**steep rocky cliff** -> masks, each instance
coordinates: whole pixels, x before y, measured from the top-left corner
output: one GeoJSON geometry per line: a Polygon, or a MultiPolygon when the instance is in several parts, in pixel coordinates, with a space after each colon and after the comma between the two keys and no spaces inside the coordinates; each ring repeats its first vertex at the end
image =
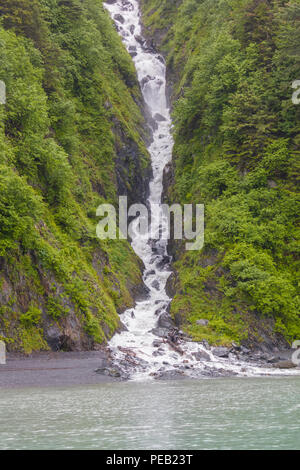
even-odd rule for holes
{"type": "Polygon", "coordinates": [[[141,264],[127,242],[99,241],[96,236],[96,207],[105,202],[117,204],[118,195],[128,195],[130,202],[140,202],[146,199],[150,164],[145,142],[150,137],[144,123],[142,99],[133,64],[100,0],[0,0],[0,79],[6,83],[7,103],[0,106],[0,338],[6,342],[8,349],[27,352],[49,348],[67,350],[92,349],[105,342],[120,326],[118,312],[132,305],[135,297],[142,288],[141,264]]]}

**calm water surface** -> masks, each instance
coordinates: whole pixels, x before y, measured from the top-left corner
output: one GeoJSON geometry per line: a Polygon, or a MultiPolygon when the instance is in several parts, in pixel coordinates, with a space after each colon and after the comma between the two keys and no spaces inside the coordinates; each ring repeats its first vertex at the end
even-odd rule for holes
{"type": "Polygon", "coordinates": [[[145,449],[149,450],[236,449],[300,449],[300,377],[290,378],[228,379],[151,383],[118,383],[76,388],[48,389],[4,390],[0,391],[0,449],[97,449],[120,450],[145,449]]]}

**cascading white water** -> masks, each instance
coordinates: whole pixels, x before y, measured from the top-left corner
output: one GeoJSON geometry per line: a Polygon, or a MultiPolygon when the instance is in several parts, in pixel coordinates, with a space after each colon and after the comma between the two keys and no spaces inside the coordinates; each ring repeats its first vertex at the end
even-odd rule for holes
{"type": "MultiPolygon", "coordinates": [[[[234,356],[228,359],[217,358],[204,345],[184,340],[178,347],[165,339],[158,338],[153,331],[157,326],[159,314],[166,312],[171,300],[166,293],[166,284],[171,272],[164,262],[167,256],[167,241],[160,239],[154,243],[136,233],[133,237],[132,247],[145,264],[144,282],[150,291],[147,299],[137,303],[135,308],[126,311],[120,318],[128,330],[114,336],[110,343],[110,348],[116,363],[130,370],[129,374],[130,378],[142,378],[151,377],[164,372],[183,374],[196,377],[210,375],[209,371],[224,373],[233,373],[246,376],[273,374],[280,374],[279,370],[263,369],[237,361],[234,356]],[[198,354],[203,354],[200,362],[198,354]]],[[[166,67],[163,58],[150,47],[142,36],[139,5],[138,0],[109,0],[105,5],[116,25],[126,47],[133,59],[145,102],[156,124],[156,128],[153,133],[153,141],[148,149],[152,160],[153,178],[150,184],[149,204],[152,208],[152,233],[164,232],[168,229],[163,220],[161,205],[163,186],[163,174],[165,166],[171,161],[173,146],[171,130],[172,123],[166,97],[166,67]]]]}

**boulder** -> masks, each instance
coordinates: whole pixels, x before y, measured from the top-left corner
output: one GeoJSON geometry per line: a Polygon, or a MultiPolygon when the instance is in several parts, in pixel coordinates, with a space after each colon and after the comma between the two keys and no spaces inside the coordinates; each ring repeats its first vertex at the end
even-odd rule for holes
{"type": "Polygon", "coordinates": [[[230,349],[225,347],[216,347],[215,349],[214,347],[212,351],[215,356],[222,358],[228,358],[230,351],[230,349]]]}
{"type": "Polygon", "coordinates": [[[201,362],[202,361],[210,362],[211,360],[210,355],[206,352],[202,350],[197,351],[199,352],[193,353],[193,355],[196,359],[196,360],[201,362]]]}
{"type": "Polygon", "coordinates": [[[151,285],[154,289],[159,290],[160,288],[160,286],[159,281],[155,280],[151,285]]]}
{"type": "Polygon", "coordinates": [[[158,323],[158,327],[161,328],[168,328],[166,329],[174,328],[174,324],[172,319],[168,313],[166,312],[159,317],[158,323]]]}
{"type": "Polygon", "coordinates": [[[157,121],[162,122],[166,121],[166,118],[159,113],[157,113],[154,115],[154,119],[157,121]]]}
{"type": "Polygon", "coordinates": [[[116,14],[114,17],[115,20],[122,24],[126,23],[125,22],[125,20],[123,16],[119,14],[116,14]]]}
{"type": "Polygon", "coordinates": [[[163,338],[167,338],[169,334],[169,330],[165,328],[155,328],[150,332],[156,336],[163,338]]]}

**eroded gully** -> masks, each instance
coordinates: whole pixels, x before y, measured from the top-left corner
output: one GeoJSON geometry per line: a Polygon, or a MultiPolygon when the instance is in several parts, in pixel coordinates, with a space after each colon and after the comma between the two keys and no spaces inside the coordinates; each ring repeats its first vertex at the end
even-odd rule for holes
{"type": "MultiPolygon", "coordinates": [[[[171,130],[172,122],[166,96],[166,67],[164,59],[142,35],[140,7],[137,0],[110,0],[104,5],[114,21],[118,31],[135,65],[144,100],[149,111],[149,125],[153,128],[154,121],[153,140],[148,149],[152,160],[153,177],[150,183],[149,205],[152,209],[152,233],[158,233],[155,241],[136,233],[133,237],[132,246],[137,255],[141,258],[145,266],[143,280],[150,293],[145,300],[137,302],[135,308],[128,310],[120,316],[126,330],[114,336],[109,345],[110,355],[116,375],[134,380],[178,378],[185,377],[216,377],[230,375],[250,376],[280,374],[278,370],[262,368],[257,364],[250,364],[233,353],[224,352],[225,357],[219,357],[223,351],[217,353],[206,345],[193,342],[173,326],[167,310],[171,301],[166,292],[166,285],[171,272],[167,250],[167,241],[160,236],[168,229],[162,214],[161,204],[163,191],[163,175],[165,167],[172,160],[173,140],[171,130]]],[[[283,372],[288,374],[293,372],[283,372]]]]}

